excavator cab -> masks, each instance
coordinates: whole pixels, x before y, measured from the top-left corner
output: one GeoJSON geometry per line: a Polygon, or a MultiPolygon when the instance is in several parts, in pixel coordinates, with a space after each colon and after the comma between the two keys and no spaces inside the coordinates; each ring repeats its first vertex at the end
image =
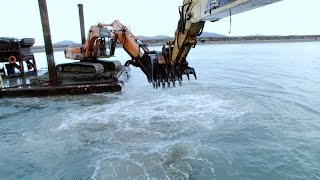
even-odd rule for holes
{"type": "Polygon", "coordinates": [[[89,59],[108,58],[114,56],[117,41],[118,40],[114,39],[112,31],[106,28],[97,26],[99,27],[93,26],[89,32],[88,37],[88,41],[85,42],[87,43],[81,46],[72,47],[69,47],[65,48],[65,57],[68,59],[84,61],[88,61],[89,59]]]}
{"type": "Polygon", "coordinates": [[[105,28],[101,28],[100,31],[98,40],[97,45],[98,47],[97,58],[108,58],[114,56],[114,54],[116,46],[117,41],[113,36],[112,38],[112,34],[111,30],[109,30],[105,28]]]}
{"type": "Polygon", "coordinates": [[[113,40],[113,39],[105,37],[102,37],[98,39],[98,44],[97,42],[98,48],[97,58],[108,58],[114,56],[114,53],[116,45],[116,41],[113,40]]]}

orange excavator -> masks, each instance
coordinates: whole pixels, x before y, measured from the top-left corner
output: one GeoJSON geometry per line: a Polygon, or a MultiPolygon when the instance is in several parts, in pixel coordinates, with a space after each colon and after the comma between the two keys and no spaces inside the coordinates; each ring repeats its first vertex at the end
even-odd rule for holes
{"type": "Polygon", "coordinates": [[[111,61],[107,61],[109,62],[98,60],[104,58],[108,58],[114,56],[117,44],[122,44],[124,50],[128,53],[132,60],[127,61],[125,65],[131,64],[137,67],[140,67],[147,77],[150,82],[152,79],[150,69],[152,69],[150,61],[156,57],[154,51],[149,51],[146,45],[141,42],[127,27],[123,25],[117,19],[113,23],[109,24],[104,24],[100,23],[91,27],[89,31],[87,39],[83,47],[67,47],[65,50],[65,58],[75,60],[80,60],[80,62],[78,63],[65,64],[58,69],[63,72],[74,72],[85,69],[84,71],[88,71],[88,69],[94,69],[97,73],[101,72],[100,68],[106,68],[106,63],[116,66],[119,62],[111,61]]]}
{"type": "Polygon", "coordinates": [[[138,39],[127,27],[123,25],[117,19],[113,23],[109,24],[104,24],[100,23],[96,25],[91,27],[89,31],[88,37],[83,47],[70,48],[66,48],[65,53],[66,58],[71,59],[85,61],[92,61],[98,58],[105,58],[110,57],[114,55],[115,48],[117,43],[121,43],[128,54],[134,59],[138,59],[142,57],[144,53],[149,53],[148,48],[140,41],[138,39]]]}

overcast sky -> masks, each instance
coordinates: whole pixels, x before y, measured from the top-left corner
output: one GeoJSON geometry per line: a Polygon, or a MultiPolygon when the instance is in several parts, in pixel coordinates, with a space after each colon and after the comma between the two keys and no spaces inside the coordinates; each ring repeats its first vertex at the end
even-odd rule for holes
{"type": "MultiPolygon", "coordinates": [[[[52,40],[54,43],[64,40],[71,40],[76,42],[80,42],[80,34],[77,4],[82,3],[84,7],[86,29],[86,33],[91,25],[101,22],[110,23],[116,19],[120,20],[123,24],[129,27],[135,35],[153,36],[158,35],[166,35],[173,36],[177,23],[179,17],[178,12],[178,6],[182,5],[182,0],[164,0],[160,1],[144,0],[118,0],[114,1],[106,0],[47,0],[51,28],[52,40]]],[[[258,34],[265,35],[297,35],[320,34],[320,0],[284,0],[278,3],[233,16],[232,19],[232,30],[230,35],[234,36],[243,35],[254,35],[258,34]]],[[[26,37],[31,37],[36,38],[36,45],[44,44],[38,4],[38,0],[2,0],[0,8],[1,25],[0,32],[0,37],[15,37],[19,38],[26,37]]],[[[204,31],[218,33],[228,35],[229,31],[229,19],[227,18],[214,23],[207,22],[204,31]]]]}

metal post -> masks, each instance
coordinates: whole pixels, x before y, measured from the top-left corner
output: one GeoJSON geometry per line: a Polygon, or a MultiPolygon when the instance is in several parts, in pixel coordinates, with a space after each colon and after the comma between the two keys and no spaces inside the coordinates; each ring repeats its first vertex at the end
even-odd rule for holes
{"type": "Polygon", "coordinates": [[[45,43],[45,47],[47,59],[48,67],[49,74],[50,84],[51,85],[55,86],[58,85],[57,71],[56,70],[54,58],[52,42],[51,37],[49,21],[48,15],[47,6],[46,0],[38,0],[39,6],[40,15],[42,24],[43,34],[45,43]]]}
{"type": "Polygon", "coordinates": [[[85,32],[84,17],[83,8],[83,4],[78,4],[79,14],[80,24],[81,36],[82,44],[85,44],[86,39],[85,36],[85,32]]]}

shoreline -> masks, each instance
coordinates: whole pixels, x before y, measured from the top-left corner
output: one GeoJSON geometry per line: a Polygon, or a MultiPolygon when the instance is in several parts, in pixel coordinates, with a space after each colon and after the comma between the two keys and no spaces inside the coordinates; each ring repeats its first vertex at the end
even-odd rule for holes
{"type": "MultiPolygon", "coordinates": [[[[296,39],[294,40],[232,40],[224,41],[220,40],[216,41],[212,40],[204,42],[198,41],[197,45],[218,45],[235,44],[255,44],[272,43],[293,43],[310,42],[320,42],[320,39],[316,40],[306,39],[296,39]]],[[[168,41],[162,41],[164,42],[149,43],[145,43],[149,46],[146,47],[150,47],[163,46],[168,41]]]]}
{"type": "Polygon", "coordinates": [[[203,42],[199,42],[198,45],[202,44],[206,45],[204,44],[245,44],[266,43],[292,43],[309,42],[320,42],[320,38],[319,40],[305,39],[297,39],[293,40],[240,40],[222,41],[215,41],[203,42]]]}
{"type": "MultiPolygon", "coordinates": [[[[206,45],[217,44],[215,45],[222,44],[251,44],[260,43],[258,44],[265,43],[291,43],[310,42],[320,42],[320,38],[316,38],[312,39],[309,38],[305,39],[258,39],[241,39],[237,38],[237,39],[217,38],[203,38],[198,40],[198,44],[196,45],[206,45]]],[[[146,46],[149,47],[162,46],[166,44],[168,40],[147,40],[142,42],[148,45],[146,46]]],[[[34,46],[36,47],[32,47],[32,52],[35,53],[41,53],[45,52],[45,50],[44,46],[34,46]]],[[[60,47],[55,47],[53,48],[54,52],[59,52],[64,51],[65,48],[70,46],[58,46],[60,47]]]]}

